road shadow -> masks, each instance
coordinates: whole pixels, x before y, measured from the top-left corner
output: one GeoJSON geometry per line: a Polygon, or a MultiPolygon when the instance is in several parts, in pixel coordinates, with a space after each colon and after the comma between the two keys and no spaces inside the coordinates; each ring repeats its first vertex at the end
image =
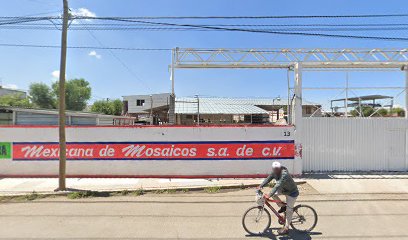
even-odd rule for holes
{"type": "Polygon", "coordinates": [[[322,235],[322,233],[320,232],[301,232],[294,230],[290,230],[288,235],[279,235],[277,232],[278,228],[270,228],[262,235],[246,235],[247,238],[260,237],[269,239],[280,240],[307,240],[312,239],[313,236],[322,235]]]}

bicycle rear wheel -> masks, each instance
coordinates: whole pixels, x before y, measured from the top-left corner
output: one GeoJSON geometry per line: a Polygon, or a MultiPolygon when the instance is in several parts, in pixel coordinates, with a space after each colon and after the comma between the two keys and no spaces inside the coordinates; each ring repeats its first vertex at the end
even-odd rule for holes
{"type": "Polygon", "coordinates": [[[298,205],[294,207],[294,211],[291,224],[291,227],[296,230],[304,232],[309,232],[313,230],[317,224],[318,218],[316,211],[311,207],[307,205],[298,205]]]}
{"type": "Polygon", "coordinates": [[[267,209],[266,209],[261,206],[256,206],[248,209],[244,214],[242,220],[242,225],[246,232],[252,235],[261,235],[270,227],[271,221],[271,216],[267,209]]]}

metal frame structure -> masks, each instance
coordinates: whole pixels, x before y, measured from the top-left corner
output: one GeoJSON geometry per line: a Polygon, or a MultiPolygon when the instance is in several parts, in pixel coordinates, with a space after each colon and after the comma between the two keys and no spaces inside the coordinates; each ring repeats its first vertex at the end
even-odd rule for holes
{"type": "Polygon", "coordinates": [[[174,68],[287,68],[292,66],[296,62],[302,63],[303,68],[399,68],[408,64],[408,49],[203,49],[177,48],[173,50],[173,60],[172,64],[174,68]]]}
{"type": "MultiPolygon", "coordinates": [[[[236,69],[240,68],[247,69],[286,69],[294,72],[294,109],[290,121],[295,127],[295,140],[296,144],[301,144],[302,134],[302,69],[315,69],[319,70],[328,69],[400,69],[405,72],[405,101],[406,109],[408,109],[408,49],[205,49],[183,48],[176,48],[172,50],[172,61],[170,66],[172,87],[172,95],[174,99],[175,93],[174,87],[175,81],[175,69],[218,69],[222,68],[229,69],[236,69]]],[[[174,112],[169,112],[169,122],[175,124],[174,112]]],[[[170,109],[174,109],[174,101],[170,105],[170,109]]]]}
{"type": "MultiPolygon", "coordinates": [[[[172,50],[172,62],[170,68],[171,72],[172,90],[172,95],[175,96],[174,84],[175,82],[174,75],[175,69],[182,68],[192,69],[199,68],[236,68],[275,69],[273,68],[283,69],[294,70],[295,78],[295,84],[294,88],[295,96],[295,100],[301,105],[295,103],[295,118],[290,120],[293,125],[296,121],[296,111],[301,115],[301,109],[302,82],[301,75],[302,69],[336,69],[340,68],[345,69],[384,69],[397,68],[405,71],[406,79],[405,90],[408,88],[408,49],[205,49],[183,48],[176,48],[172,50]]],[[[170,123],[174,123],[174,113],[169,113],[170,123]]],[[[406,109],[408,109],[408,92],[405,91],[406,109]]]]}
{"type": "MultiPolygon", "coordinates": [[[[353,97],[349,97],[346,94],[346,98],[334,99],[330,100],[330,108],[332,112],[332,114],[334,113],[334,109],[338,109],[343,108],[345,109],[346,118],[347,116],[348,110],[347,110],[350,105],[349,102],[350,100],[352,103],[352,105],[357,106],[359,110],[358,111],[360,117],[364,117],[361,108],[363,105],[367,105],[366,101],[372,101],[372,104],[371,104],[373,108],[377,108],[377,112],[379,108],[386,107],[387,107],[392,110],[394,100],[394,96],[375,95],[361,96],[353,97]],[[380,105],[376,107],[376,100],[385,100],[383,99],[388,99],[390,100],[390,104],[386,105],[380,105]],[[340,107],[336,106],[335,108],[333,105],[334,102],[343,102],[344,105],[340,107]]],[[[375,113],[371,114],[372,115],[375,113]]]]}

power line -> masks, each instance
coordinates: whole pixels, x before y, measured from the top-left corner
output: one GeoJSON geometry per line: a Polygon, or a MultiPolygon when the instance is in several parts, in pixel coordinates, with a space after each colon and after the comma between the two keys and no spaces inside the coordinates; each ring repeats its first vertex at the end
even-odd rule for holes
{"type": "MultiPolygon", "coordinates": [[[[100,31],[224,31],[224,32],[229,30],[215,29],[204,29],[193,27],[143,27],[123,25],[124,26],[104,27],[71,26],[69,31],[81,31],[85,30],[100,31]]],[[[250,30],[257,31],[255,30],[266,31],[282,31],[286,32],[297,31],[308,32],[312,31],[323,32],[340,32],[351,31],[355,32],[362,31],[401,31],[408,30],[408,25],[404,26],[398,27],[364,27],[342,28],[343,27],[335,28],[258,28],[240,28],[243,30],[250,30]]],[[[38,27],[34,25],[32,26],[0,26],[0,29],[15,30],[61,30],[52,25],[46,26],[42,26],[38,27]]]]}
{"type": "MultiPolygon", "coordinates": [[[[263,16],[136,16],[122,17],[118,16],[104,17],[77,16],[71,16],[71,19],[97,19],[101,20],[108,19],[279,19],[302,18],[385,18],[404,17],[408,17],[408,13],[398,13],[396,14],[367,14],[345,15],[279,15],[271,16],[273,15],[263,16]]],[[[4,16],[0,18],[0,19],[15,18],[26,18],[23,16],[4,16]]],[[[62,19],[62,16],[50,16],[50,18],[57,19],[62,19]]]]}
{"type": "MultiPolygon", "coordinates": [[[[169,48],[140,48],[120,47],[108,47],[88,46],[69,46],[66,48],[75,49],[84,49],[105,50],[113,50],[134,51],[170,51],[173,49],[169,48]]],[[[24,44],[4,43],[0,43],[1,48],[2,47],[21,47],[42,48],[55,48],[60,49],[60,45],[51,45],[31,44],[24,44]]]]}
{"type": "MultiPolygon", "coordinates": [[[[150,51],[167,52],[172,50],[172,48],[142,48],[120,47],[109,47],[87,46],[67,46],[67,48],[74,49],[83,49],[104,50],[108,50],[131,51],[150,51]]],[[[21,47],[44,48],[51,48],[51,49],[55,48],[60,49],[59,45],[24,44],[4,43],[0,43],[0,47],[21,47]]],[[[261,49],[247,49],[249,50],[241,49],[231,49],[230,51],[235,52],[233,51],[242,52],[253,52],[255,51],[265,53],[279,53],[283,51],[279,49],[261,49]]],[[[341,53],[344,51],[337,49],[324,49],[324,53],[341,53]]],[[[215,51],[219,51],[219,49],[203,48],[196,48],[196,50],[215,51]]],[[[397,50],[393,49],[383,49],[380,51],[386,53],[388,52],[393,53],[397,50]]],[[[354,52],[367,53],[368,49],[361,49],[361,51],[357,50],[354,52]]]]}
{"type": "MultiPolygon", "coordinates": [[[[408,26],[408,23],[378,23],[356,24],[322,24],[318,23],[312,24],[216,24],[206,24],[206,26],[237,26],[242,27],[240,26],[269,27],[271,26],[276,27],[368,27],[373,26],[373,27],[396,26],[408,26]]],[[[77,23],[72,26],[150,26],[153,24],[135,23],[77,23]]],[[[17,26],[54,26],[54,24],[48,23],[38,23],[34,24],[28,23],[22,23],[17,26]]],[[[60,23],[56,25],[61,25],[60,23]]]]}
{"type": "MultiPolygon", "coordinates": [[[[138,20],[119,20],[115,19],[114,21],[134,22],[151,24],[163,26],[191,27],[196,28],[206,29],[221,30],[239,32],[267,33],[269,34],[292,35],[311,36],[322,37],[341,38],[360,39],[379,40],[402,41],[408,41],[408,38],[400,37],[393,37],[371,36],[348,35],[334,34],[312,33],[297,32],[293,32],[271,31],[267,30],[245,29],[241,28],[221,27],[215,27],[206,25],[184,24],[173,23],[163,22],[154,22],[138,20]]],[[[104,20],[110,20],[109,18],[104,20]]]]}
{"type": "Polygon", "coordinates": [[[13,19],[9,19],[6,21],[0,21],[0,25],[11,25],[15,24],[31,22],[35,22],[47,20],[50,20],[50,18],[44,17],[40,18],[24,18],[18,19],[20,18],[13,19]]]}
{"type": "MultiPolygon", "coordinates": [[[[407,42],[408,38],[404,37],[373,36],[354,35],[346,34],[333,34],[313,32],[305,32],[302,30],[294,30],[286,31],[279,29],[252,29],[232,27],[224,27],[207,25],[191,24],[186,24],[163,22],[155,22],[140,20],[130,19],[114,17],[73,17],[76,19],[95,19],[111,21],[115,21],[136,23],[156,25],[161,26],[180,27],[184,28],[188,27],[196,29],[201,29],[222,31],[241,32],[262,33],[284,35],[311,36],[319,37],[342,38],[358,39],[375,40],[405,41],[407,42]]],[[[396,15],[348,15],[346,16],[362,17],[375,16],[379,17],[392,16],[405,16],[405,14],[398,14],[396,15]]],[[[54,19],[51,17],[45,17],[49,20],[54,19]]],[[[25,21],[32,21],[32,18],[29,18],[25,21]]],[[[311,17],[317,17],[315,16],[308,16],[311,17]]],[[[319,16],[322,17],[328,17],[326,16],[319,16]]],[[[44,18],[37,18],[39,19],[45,19],[44,18]]],[[[6,24],[11,24],[9,23],[3,23],[6,24]]],[[[14,22],[18,22],[17,20],[14,22]]],[[[183,30],[185,29],[178,29],[183,30]]]]}
{"type": "Polygon", "coordinates": [[[75,16],[76,18],[89,19],[109,19],[113,18],[122,19],[276,19],[299,18],[373,18],[404,17],[408,17],[408,13],[404,13],[400,14],[371,14],[349,15],[295,15],[261,16],[147,16],[125,17],[89,17],[75,16]]]}
{"type": "MultiPolygon", "coordinates": [[[[270,31],[330,31],[399,31],[408,29],[408,24],[402,23],[393,23],[389,24],[218,24],[204,25],[210,27],[246,27],[243,29],[270,31]],[[266,28],[268,27],[276,27],[274,28],[266,28]]],[[[226,30],[204,29],[200,29],[192,27],[159,26],[150,23],[132,23],[100,23],[96,24],[82,23],[78,23],[71,25],[70,30],[74,30],[79,31],[83,30],[112,31],[186,31],[190,30],[201,31],[224,31],[226,30]]],[[[0,26],[0,29],[23,29],[46,30],[61,30],[57,27],[61,24],[53,23],[39,23],[35,24],[29,23],[21,23],[17,25],[0,26]]]]}
{"type": "MultiPolygon", "coordinates": [[[[111,55],[133,76],[143,85],[149,90],[152,91],[152,90],[149,85],[142,80],[139,76],[139,75],[134,72],[125,62],[114,53],[112,49],[107,49],[111,55]]],[[[105,48],[104,44],[93,34],[91,30],[88,30],[88,32],[91,36],[100,46],[101,47],[105,48]]]]}
{"type": "MultiPolygon", "coordinates": [[[[314,30],[294,29],[287,30],[277,29],[252,29],[232,27],[228,27],[193,24],[186,24],[163,22],[155,22],[140,20],[134,20],[139,18],[148,19],[181,18],[221,18],[258,18],[275,17],[279,18],[298,17],[308,17],[312,18],[319,17],[395,17],[408,16],[408,14],[389,14],[387,15],[343,15],[303,16],[244,16],[236,17],[238,16],[220,17],[132,17],[132,19],[121,17],[90,17],[76,16],[70,19],[95,19],[111,21],[117,21],[131,23],[149,24],[154,25],[176,27],[199,29],[223,31],[242,32],[263,33],[285,35],[310,36],[320,37],[343,38],[375,40],[405,41],[407,42],[408,38],[404,37],[373,36],[335,34],[331,34],[314,32],[304,32],[307,31],[312,31],[314,30]]],[[[50,20],[59,18],[61,17],[33,17],[29,18],[21,17],[23,18],[14,17],[15,20],[11,22],[0,23],[0,25],[22,23],[25,21],[34,21],[34,19],[41,20],[50,20]]],[[[175,29],[179,31],[186,29],[175,29]]],[[[160,29],[152,29],[156,31],[160,29]]],[[[313,31],[319,31],[318,29],[313,31]]]]}

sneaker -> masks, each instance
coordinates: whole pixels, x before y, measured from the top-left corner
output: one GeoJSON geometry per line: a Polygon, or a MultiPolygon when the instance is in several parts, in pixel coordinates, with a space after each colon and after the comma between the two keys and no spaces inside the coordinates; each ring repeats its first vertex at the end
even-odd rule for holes
{"type": "Polygon", "coordinates": [[[278,213],[281,213],[286,212],[286,206],[281,207],[278,211],[278,213]]]}

